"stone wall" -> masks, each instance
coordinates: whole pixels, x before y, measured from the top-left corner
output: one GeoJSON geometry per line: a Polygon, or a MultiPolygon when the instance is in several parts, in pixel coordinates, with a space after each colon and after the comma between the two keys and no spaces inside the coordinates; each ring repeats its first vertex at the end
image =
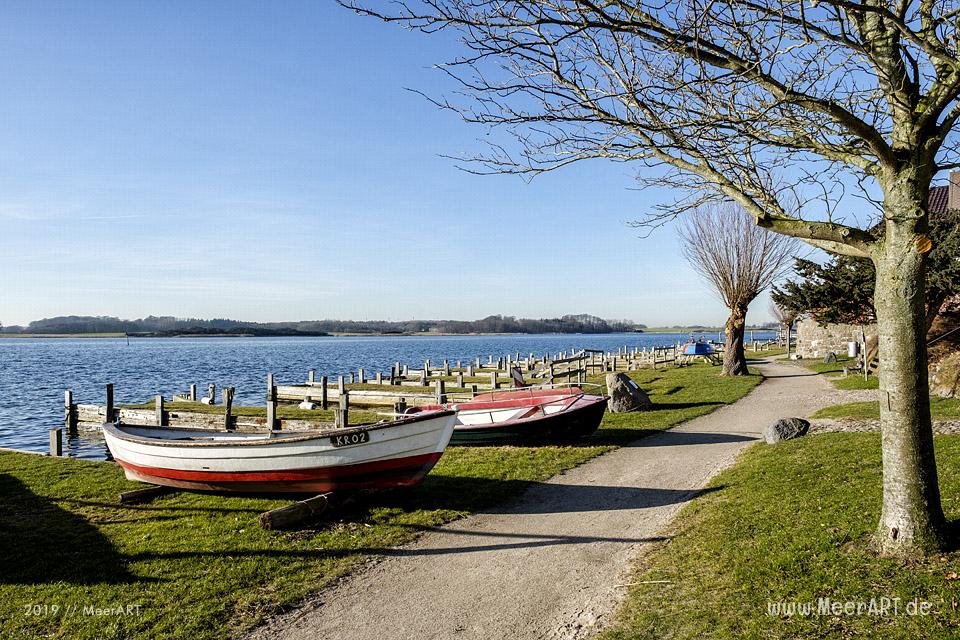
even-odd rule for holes
{"type": "MultiPolygon", "coordinates": [[[[861,340],[861,325],[833,324],[822,326],[812,319],[805,319],[797,323],[796,332],[796,353],[802,358],[823,358],[827,352],[833,352],[839,355],[846,355],[848,342],[861,340]]],[[[868,336],[877,332],[876,324],[862,326],[868,336]]]]}

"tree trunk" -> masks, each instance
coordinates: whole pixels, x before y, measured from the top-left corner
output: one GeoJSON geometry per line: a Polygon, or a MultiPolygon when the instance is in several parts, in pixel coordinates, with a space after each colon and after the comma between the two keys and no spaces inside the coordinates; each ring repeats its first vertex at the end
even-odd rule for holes
{"type": "Polygon", "coordinates": [[[787,359],[789,359],[791,346],[791,339],[792,323],[786,323],[786,353],[787,359]]]}
{"type": "Polygon", "coordinates": [[[938,549],[943,541],[944,517],[940,500],[934,453],[928,389],[924,295],[924,257],[917,250],[917,239],[926,230],[924,217],[917,220],[914,214],[922,209],[916,198],[899,200],[888,193],[884,241],[875,253],[876,277],[875,305],[878,323],[880,364],[880,412],[882,432],[883,506],[876,538],[881,553],[904,556],[938,549]]]}
{"type": "Polygon", "coordinates": [[[730,315],[726,323],[726,340],[723,361],[722,375],[726,376],[747,375],[748,372],[744,350],[744,343],[746,308],[736,307],[731,310],[730,315]]]}

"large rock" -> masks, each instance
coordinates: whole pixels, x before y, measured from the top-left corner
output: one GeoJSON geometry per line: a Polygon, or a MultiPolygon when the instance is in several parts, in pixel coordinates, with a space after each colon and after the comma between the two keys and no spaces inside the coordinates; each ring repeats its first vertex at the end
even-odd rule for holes
{"type": "Polygon", "coordinates": [[[783,418],[765,428],[764,437],[768,444],[774,444],[784,440],[788,440],[800,437],[804,435],[808,432],[810,426],[810,422],[801,418],[783,418]]]}
{"type": "Polygon", "coordinates": [[[957,396],[960,391],[960,353],[953,353],[944,358],[938,365],[932,377],[931,394],[943,398],[952,398],[957,396]]]}
{"type": "Polygon", "coordinates": [[[613,413],[619,413],[649,410],[653,405],[647,394],[631,379],[625,373],[611,373],[606,376],[606,381],[609,397],[607,409],[613,413]]]}
{"type": "Polygon", "coordinates": [[[827,364],[831,363],[835,363],[838,361],[837,354],[833,352],[828,352],[823,359],[823,363],[827,364]]]}

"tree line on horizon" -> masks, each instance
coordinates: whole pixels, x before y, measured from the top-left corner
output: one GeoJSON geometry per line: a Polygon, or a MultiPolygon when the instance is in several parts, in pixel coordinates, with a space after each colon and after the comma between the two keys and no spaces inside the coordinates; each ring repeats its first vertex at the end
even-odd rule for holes
{"type": "Polygon", "coordinates": [[[321,320],[259,323],[220,318],[211,319],[181,318],[169,316],[151,316],[135,320],[126,320],[109,316],[61,316],[33,321],[26,326],[11,326],[1,328],[4,333],[57,334],[104,333],[153,334],[199,333],[204,334],[233,333],[322,335],[329,333],[395,333],[399,334],[428,332],[457,334],[480,333],[610,333],[634,331],[646,327],[628,320],[607,320],[588,314],[580,314],[544,319],[517,318],[513,316],[493,315],[475,321],[447,320],[369,321],[339,320],[321,320]]]}

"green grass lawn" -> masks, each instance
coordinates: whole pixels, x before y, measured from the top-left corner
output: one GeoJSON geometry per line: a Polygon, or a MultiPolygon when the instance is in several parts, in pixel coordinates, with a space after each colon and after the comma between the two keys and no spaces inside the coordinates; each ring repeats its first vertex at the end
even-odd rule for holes
{"type": "MultiPolygon", "coordinates": [[[[836,405],[822,409],[814,414],[813,418],[832,418],[879,419],[879,404],[875,402],[860,402],[836,405]]],[[[960,419],[960,398],[944,398],[930,397],[931,414],[935,420],[960,419]]]]}
{"type": "Polygon", "coordinates": [[[165,496],[148,505],[119,506],[117,493],[140,485],[126,481],[116,464],[0,452],[0,628],[0,637],[91,638],[221,638],[235,635],[329,583],[366,558],[412,539],[424,530],[500,502],[541,481],[633,439],[708,412],[742,397],[760,381],[759,377],[721,378],[717,367],[700,365],[631,373],[657,405],[653,411],[605,416],[600,432],[574,446],[450,448],[424,482],[415,488],[371,496],[336,514],[334,521],[293,532],[268,532],[258,526],[257,517],[263,511],[287,504],[289,500],[180,493],[165,496]],[[84,606],[101,607],[141,605],[136,615],[85,615],[84,606]]]}
{"type": "Polygon", "coordinates": [[[837,388],[846,390],[873,389],[879,388],[879,381],[876,375],[872,374],[865,380],[862,374],[852,372],[845,378],[841,376],[844,366],[855,367],[855,359],[844,356],[838,356],[838,363],[825,363],[820,360],[807,359],[796,361],[811,370],[824,375],[837,388]]]}
{"type": "MultiPolygon", "coordinates": [[[[708,638],[888,638],[905,640],[960,637],[960,581],[945,578],[947,573],[960,570],[960,551],[955,549],[927,558],[907,562],[880,558],[869,552],[866,542],[878,522],[881,499],[881,468],[879,434],[825,434],[773,445],[755,445],[746,451],[738,464],[714,478],[708,491],[681,510],[668,535],[672,538],[641,559],[627,600],[615,625],[599,635],[602,640],[708,638]],[[868,601],[879,597],[900,598],[899,611],[903,615],[908,602],[917,599],[931,603],[928,616],[886,615],[768,615],[768,602],[813,602],[815,613],[819,597],[839,601],[868,601]]],[[[941,436],[935,441],[945,513],[955,524],[960,518],[960,436],[941,436]]]]}

